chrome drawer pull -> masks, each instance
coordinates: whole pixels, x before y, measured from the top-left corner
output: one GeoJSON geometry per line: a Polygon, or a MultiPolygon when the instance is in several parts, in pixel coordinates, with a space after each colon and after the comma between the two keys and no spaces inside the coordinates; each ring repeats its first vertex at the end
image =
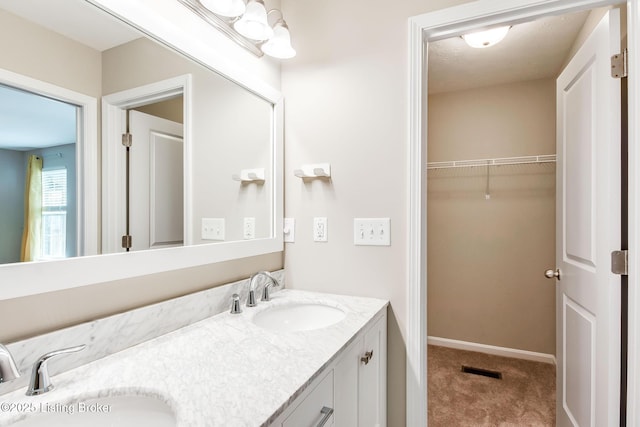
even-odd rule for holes
{"type": "Polygon", "coordinates": [[[369,351],[367,351],[363,357],[361,357],[360,361],[366,365],[367,365],[372,358],[373,356],[373,350],[369,351]]]}
{"type": "Polygon", "coordinates": [[[325,425],[332,415],[335,409],[324,406],[320,412],[324,415],[323,417],[317,425],[317,427],[322,427],[325,425]]]}

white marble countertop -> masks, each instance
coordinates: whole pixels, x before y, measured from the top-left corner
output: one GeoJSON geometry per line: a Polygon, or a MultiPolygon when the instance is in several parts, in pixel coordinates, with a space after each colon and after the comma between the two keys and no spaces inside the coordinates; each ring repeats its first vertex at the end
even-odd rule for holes
{"type": "MultiPolygon", "coordinates": [[[[243,313],[234,316],[226,312],[209,318],[53,377],[54,390],[39,396],[25,397],[25,388],[0,396],[0,403],[35,403],[68,403],[115,395],[142,395],[155,397],[167,403],[174,410],[178,426],[265,426],[284,410],[345,346],[388,305],[387,301],[376,299],[307,292],[285,289],[272,295],[272,302],[259,302],[257,307],[249,308],[243,307],[243,313]],[[317,330],[294,332],[280,332],[263,329],[251,322],[256,313],[276,305],[285,304],[291,301],[322,303],[340,308],[346,313],[345,319],[333,325],[317,330]]],[[[27,416],[15,410],[0,410],[0,426],[7,426],[27,416]]]]}

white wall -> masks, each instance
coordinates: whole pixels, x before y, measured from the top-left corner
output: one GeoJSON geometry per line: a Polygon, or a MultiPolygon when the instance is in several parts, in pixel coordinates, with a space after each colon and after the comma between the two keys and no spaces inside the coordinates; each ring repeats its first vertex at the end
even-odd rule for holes
{"type": "Polygon", "coordinates": [[[462,3],[454,0],[342,1],[283,0],[283,10],[299,56],[283,64],[282,77],[285,100],[285,216],[296,218],[296,243],[286,244],[286,287],[386,298],[390,300],[388,372],[388,426],[405,426],[405,345],[403,336],[407,312],[406,301],[408,170],[407,162],[408,114],[408,17],[462,3]],[[353,217],[391,217],[391,247],[353,246],[353,217]],[[330,182],[317,181],[305,184],[291,172],[302,163],[331,162],[333,176],[330,182]],[[313,216],[328,216],[329,241],[325,244],[312,242],[313,216]]]}
{"type": "Polygon", "coordinates": [[[103,52],[103,91],[105,95],[186,74],[192,75],[193,139],[191,180],[193,191],[192,216],[188,219],[193,225],[193,234],[189,240],[195,243],[212,243],[201,239],[201,218],[224,218],[226,228],[225,241],[243,240],[243,217],[256,217],[256,238],[271,236],[270,195],[269,187],[273,182],[270,166],[270,154],[272,107],[268,102],[216,73],[145,38],[141,38],[103,52]],[[267,176],[264,185],[250,184],[243,185],[231,179],[232,174],[240,174],[241,169],[265,168],[267,176]],[[130,67],[121,67],[124,62],[130,67]]]}

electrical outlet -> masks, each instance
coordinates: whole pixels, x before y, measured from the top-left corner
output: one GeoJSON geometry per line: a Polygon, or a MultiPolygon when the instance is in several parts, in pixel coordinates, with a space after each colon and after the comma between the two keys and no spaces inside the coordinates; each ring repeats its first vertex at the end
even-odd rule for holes
{"type": "Polygon", "coordinates": [[[246,239],[254,239],[255,237],[255,217],[245,217],[244,219],[243,230],[243,238],[246,239]]]}
{"type": "Polygon", "coordinates": [[[361,245],[390,246],[390,218],[354,218],[354,245],[361,245]]]}
{"type": "Polygon", "coordinates": [[[221,241],[225,240],[225,218],[202,218],[201,233],[201,240],[212,240],[221,241]]]}
{"type": "Polygon", "coordinates": [[[328,242],[328,232],[327,217],[315,217],[313,224],[313,235],[314,241],[319,242],[328,242]]]}

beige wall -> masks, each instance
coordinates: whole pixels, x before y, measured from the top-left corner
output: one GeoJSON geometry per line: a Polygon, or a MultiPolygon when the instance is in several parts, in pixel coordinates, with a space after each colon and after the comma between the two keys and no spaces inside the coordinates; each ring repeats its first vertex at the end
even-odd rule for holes
{"type": "MultiPolygon", "coordinates": [[[[0,342],[5,344],[80,323],[127,311],[142,306],[196,292],[246,278],[260,270],[276,270],[282,268],[283,262],[282,252],[264,255],[197,267],[109,282],[83,287],[9,300],[0,301],[0,342]]],[[[98,276],[101,271],[95,271],[98,276]]]]}
{"type": "MultiPolygon", "coordinates": [[[[555,284],[543,277],[544,270],[555,266],[555,165],[520,165],[490,168],[490,200],[485,200],[486,168],[434,170],[428,172],[428,335],[432,336],[551,354],[555,354],[555,284]]],[[[433,95],[429,96],[429,160],[436,161],[478,159],[555,153],[555,80],[547,79],[433,95]]]]}
{"type": "Polygon", "coordinates": [[[299,56],[283,63],[282,74],[285,103],[285,216],[296,218],[296,241],[285,246],[286,287],[390,299],[388,371],[388,426],[405,426],[405,349],[404,334],[406,317],[407,215],[408,61],[408,17],[462,3],[450,0],[356,1],[324,0],[283,0],[283,10],[299,56]],[[391,217],[391,247],[353,246],[353,217],[391,217]],[[332,178],[329,182],[317,181],[306,183],[293,176],[293,170],[304,163],[331,162],[332,178]],[[326,216],[328,220],[328,243],[317,243],[312,241],[312,225],[314,216],[326,216]]]}
{"type": "Polygon", "coordinates": [[[98,98],[101,94],[101,56],[100,52],[4,11],[0,9],[0,63],[0,67],[7,70],[91,96],[98,98]]]}
{"type": "Polygon", "coordinates": [[[184,100],[182,95],[178,97],[163,101],[134,108],[133,110],[139,111],[157,117],[183,124],[184,123],[183,104],[184,100]]]}

